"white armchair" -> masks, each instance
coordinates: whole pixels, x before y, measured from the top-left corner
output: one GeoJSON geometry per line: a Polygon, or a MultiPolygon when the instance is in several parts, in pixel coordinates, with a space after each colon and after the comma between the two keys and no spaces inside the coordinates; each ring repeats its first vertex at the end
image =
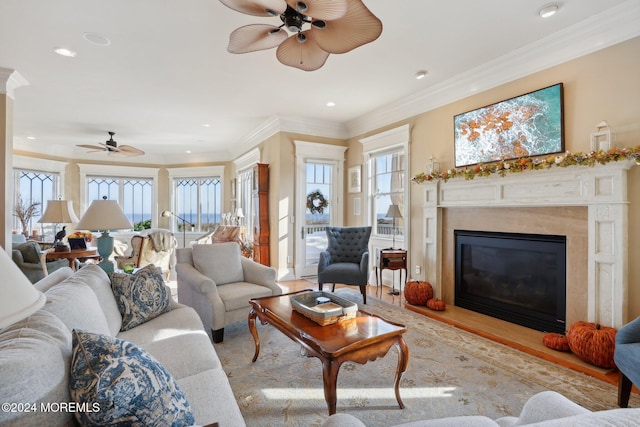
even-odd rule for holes
{"type": "Polygon", "coordinates": [[[217,343],[222,342],[224,337],[224,327],[235,322],[246,321],[250,310],[249,299],[282,294],[282,290],[275,282],[276,273],[275,269],[260,264],[241,256],[239,244],[234,242],[194,245],[193,248],[178,248],[176,270],[179,302],[194,308],[205,326],[211,328],[213,341],[217,343]]]}

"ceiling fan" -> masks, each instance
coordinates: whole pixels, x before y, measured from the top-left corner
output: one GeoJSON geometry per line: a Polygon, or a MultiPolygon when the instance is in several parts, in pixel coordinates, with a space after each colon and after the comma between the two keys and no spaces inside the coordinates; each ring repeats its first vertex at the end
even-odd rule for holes
{"type": "Polygon", "coordinates": [[[117,142],[113,138],[116,132],[109,131],[110,138],[104,143],[99,143],[99,145],[94,145],[78,144],[77,147],[87,148],[93,150],[88,153],[94,152],[103,151],[107,151],[109,156],[118,157],[130,157],[144,155],[145,153],[144,151],[134,147],[127,145],[122,145],[118,146],[117,142]]]}
{"type": "Polygon", "coordinates": [[[247,14],[258,16],[279,17],[282,22],[279,26],[264,24],[253,24],[240,27],[231,33],[227,50],[232,53],[245,53],[277,47],[276,56],[282,64],[306,71],[313,71],[322,67],[331,53],[338,54],[347,52],[377,39],[382,31],[382,22],[359,0],[219,0],[225,5],[234,10],[247,14]],[[304,24],[310,24],[310,28],[303,30],[304,24]],[[295,34],[290,35],[285,29],[295,34]]]}

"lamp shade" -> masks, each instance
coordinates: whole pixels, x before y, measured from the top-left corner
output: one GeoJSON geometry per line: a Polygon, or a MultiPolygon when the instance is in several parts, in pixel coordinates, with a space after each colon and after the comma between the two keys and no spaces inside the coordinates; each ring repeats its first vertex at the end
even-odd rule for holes
{"type": "Polygon", "coordinates": [[[4,250],[0,250],[0,271],[2,271],[2,280],[0,280],[0,309],[0,329],[24,319],[38,310],[45,304],[46,298],[44,294],[36,289],[4,250]]]}
{"type": "Polygon", "coordinates": [[[243,209],[241,208],[237,208],[236,213],[236,217],[239,218],[243,218],[245,217],[243,211],[243,209]]]}
{"type": "Polygon", "coordinates": [[[388,218],[401,218],[402,216],[401,212],[398,205],[394,204],[391,204],[386,214],[387,219],[388,218]]]}
{"type": "Polygon", "coordinates": [[[79,220],[73,209],[71,201],[63,200],[48,200],[45,211],[42,216],[38,221],[40,223],[77,223],[79,220]]]}
{"type": "Polygon", "coordinates": [[[127,218],[116,200],[102,200],[94,200],[82,217],[76,226],[76,229],[87,230],[123,230],[133,228],[132,224],[127,218]]]}

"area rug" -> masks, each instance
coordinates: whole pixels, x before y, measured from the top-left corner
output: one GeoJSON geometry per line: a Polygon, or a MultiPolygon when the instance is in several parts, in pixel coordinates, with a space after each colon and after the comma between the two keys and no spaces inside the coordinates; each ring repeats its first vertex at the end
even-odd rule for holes
{"type": "MultiPolygon", "coordinates": [[[[542,390],[553,390],[592,410],[616,408],[617,387],[440,322],[400,308],[368,296],[366,307],[361,304],[361,297],[356,289],[336,289],[338,296],[357,302],[367,311],[406,325],[409,330],[404,336],[410,352],[408,368],[401,379],[400,393],[406,408],[399,409],[394,393],[393,384],[398,352],[393,347],[385,357],[365,364],[345,363],[340,369],[337,385],[337,411],[352,414],[369,426],[388,426],[409,421],[463,415],[484,415],[494,419],[505,415],[517,415],[528,398],[542,390]]],[[[245,321],[226,328],[224,342],[214,345],[248,426],[317,426],[329,416],[324,398],[321,363],[317,358],[303,356],[300,346],[269,325],[257,325],[262,347],[259,357],[253,364],[254,344],[245,321]]],[[[640,406],[640,397],[633,395],[630,406],[640,406]]]]}

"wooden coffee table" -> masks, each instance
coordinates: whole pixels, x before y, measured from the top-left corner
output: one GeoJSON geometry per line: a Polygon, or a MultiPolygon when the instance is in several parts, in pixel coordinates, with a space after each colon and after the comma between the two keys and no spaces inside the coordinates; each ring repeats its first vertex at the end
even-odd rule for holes
{"type": "MultiPolygon", "coordinates": [[[[249,328],[255,342],[255,353],[252,361],[256,362],[260,349],[260,342],[256,325],[256,317],[263,323],[269,323],[294,341],[302,345],[308,355],[316,357],[322,361],[325,399],[327,403],[330,416],[336,412],[336,386],[338,373],[342,362],[349,361],[363,364],[385,356],[392,346],[398,347],[398,361],[394,384],[396,399],[401,409],[405,408],[399,393],[400,380],[408,365],[409,351],[402,335],[407,331],[406,326],[388,321],[378,316],[359,310],[355,318],[324,326],[318,324],[292,309],[289,297],[299,292],[249,300],[252,308],[248,317],[249,328]]],[[[309,292],[311,289],[300,292],[309,292]]]]}

